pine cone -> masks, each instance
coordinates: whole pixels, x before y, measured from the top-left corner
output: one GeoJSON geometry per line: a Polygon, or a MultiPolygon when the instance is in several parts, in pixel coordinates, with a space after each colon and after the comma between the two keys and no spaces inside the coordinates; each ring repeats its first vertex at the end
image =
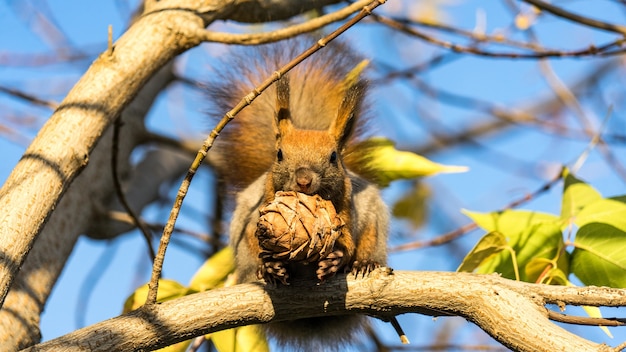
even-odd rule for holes
{"type": "Polygon", "coordinates": [[[266,260],[270,259],[309,263],[316,262],[325,257],[333,251],[334,243],[340,235],[345,224],[337,215],[334,207],[331,201],[323,199],[318,195],[310,196],[302,193],[278,191],[273,200],[260,209],[260,219],[257,226],[256,235],[266,260]]]}

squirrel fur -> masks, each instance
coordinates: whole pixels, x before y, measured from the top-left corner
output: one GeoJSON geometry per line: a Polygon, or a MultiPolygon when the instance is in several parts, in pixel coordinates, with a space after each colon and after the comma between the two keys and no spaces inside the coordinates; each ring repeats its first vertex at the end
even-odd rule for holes
{"type": "MultiPolygon", "coordinates": [[[[362,60],[342,43],[333,42],[297,66],[275,83],[235,117],[219,136],[209,154],[209,159],[221,180],[237,191],[230,229],[230,243],[235,251],[237,282],[255,282],[261,277],[270,282],[287,279],[291,282],[314,279],[323,281],[338,272],[349,272],[366,275],[376,267],[386,265],[387,251],[388,212],[376,187],[350,170],[343,160],[362,135],[367,84],[361,77],[348,83],[347,76],[362,60]],[[277,191],[294,191],[312,195],[317,194],[333,203],[339,217],[345,222],[347,230],[336,240],[334,250],[316,266],[267,261],[260,258],[261,251],[255,232],[259,218],[259,208],[272,199],[277,191]]],[[[216,106],[216,113],[228,111],[258,84],[310,45],[310,41],[301,39],[243,49],[241,53],[228,56],[227,68],[219,72],[217,79],[208,88],[209,97],[216,106]]],[[[266,331],[281,344],[320,350],[349,341],[364,323],[363,316],[348,315],[313,318],[266,324],[266,331]]]]}

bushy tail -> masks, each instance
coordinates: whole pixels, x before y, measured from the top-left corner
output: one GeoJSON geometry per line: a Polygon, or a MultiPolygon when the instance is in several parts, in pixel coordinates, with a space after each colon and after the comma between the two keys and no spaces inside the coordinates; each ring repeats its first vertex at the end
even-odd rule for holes
{"type": "Polygon", "coordinates": [[[341,351],[348,344],[355,341],[365,325],[368,323],[367,317],[360,315],[344,315],[342,316],[337,316],[310,318],[266,324],[263,327],[267,334],[275,339],[280,346],[286,349],[298,351],[341,351]]]}

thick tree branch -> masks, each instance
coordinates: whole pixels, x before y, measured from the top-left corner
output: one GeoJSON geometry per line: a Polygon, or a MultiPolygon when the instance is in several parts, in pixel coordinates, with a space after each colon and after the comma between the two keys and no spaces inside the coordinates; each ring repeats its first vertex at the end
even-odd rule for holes
{"type": "MultiPolygon", "coordinates": [[[[110,166],[112,137],[110,129],[98,143],[91,155],[89,164],[64,195],[39,236],[23,266],[15,280],[0,312],[0,350],[9,351],[28,346],[40,341],[39,324],[40,315],[56,281],[68,258],[79,235],[88,232],[91,227],[95,231],[103,231],[93,226],[99,224],[98,219],[111,201],[114,191],[110,172],[105,172],[110,166]]],[[[120,117],[124,123],[119,144],[120,168],[123,174],[129,174],[128,157],[134,147],[142,141],[144,134],[144,118],[157,95],[173,79],[170,64],[156,74],[142,89],[137,97],[124,111],[120,117]]]]}
{"type": "Polygon", "coordinates": [[[248,0],[244,1],[240,1],[238,7],[238,11],[230,16],[230,20],[248,23],[254,23],[285,20],[292,17],[294,13],[303,13],[315,9],[319,9],[327,5],[340,2],[342,0],[300,0],[296,1],[288,0],[248,0]]]}
{"type": "Polygon", "coordinates": [[[611,351],[610,347],[588,341],[559,327],[548,320],[548,314],[544,305],[557,299],[563,303],[619,306],[626,305],[626,290],[590,287],[583,288],[548,286],[511,281],[495,275],[480,275],[464,273],[426,272],[397,272],[390,274],[388,269],[382,267],[363,279],[341,276],[322,285],[297,286],[271,288],[256,284],[245,284],[192,295],[148,307],[73,332],[57,339],[31,347],[28,351],[124,351],[151,350],[208,333],[236,326],[308,317],[359,312],[385,318],[411,312],[437,316],[459,315],[476,324],[505,346],[518,351],[611,351]]]}
{"type": "Polygon", "coordinates": [[[60,199],[76,176],[88,163],[91,152],[107,127],[122,110],[136,95],[139,89],[157,70],[176,55],[188,48],[197,45],[199,41],[185,34],[198,27],[202,28],[207,24],[191,12],[177,11],[165,11],[142,17],[116,42],[112,55],[103,54],[98,58],[71,91],[41,130],[7,180],[0,192],[0,269],[0,304],[3,302],[17,272],[60,199]]]}

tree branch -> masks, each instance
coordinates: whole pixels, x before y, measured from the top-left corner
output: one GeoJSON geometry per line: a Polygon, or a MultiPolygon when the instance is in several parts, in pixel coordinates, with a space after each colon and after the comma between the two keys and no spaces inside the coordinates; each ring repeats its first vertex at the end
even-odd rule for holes
{"type": "Polygon", "coordinates": [[[349,16],[360,10],[373,1],[371,0],[361,0],[355,2],[344,8],[323,16],[317,17],[306,22],[273,31],[261,33],[253,33],[235,34],[219,32],[202,31],[197,34],[203,40],[209,42],[215,42],[227,44],[252,45],[274,42],[317,30],[329,24],[346,19],[349,16]]]}
{"type": "Polygon", "coordinates": [[[4,303],[5,298],[17,272],[22,265],[35,240],[44,227],[61,198],[79,172],[88,164],[91,153],[105,130],[135,96],[148,79],[163,65],[184,50],[197,45],[200,41],[186,34],[207,24],[192,12],[176,11],[164,11],[140,18],[116,43],[112,55],[101,54],[70,92],[36,137],[8,178],[0,192],[0,279],[0,303],[4,303]]]}
{"type": "Polygon", "coordinates": [[[580,288],[531,284],[503,279],[496,275],[440,272],[396,272],[390,275],[390,269],[382,268],[375,271],[367,278],[355,279],[351,276],[340,276],[321,285],[310,284],[303,289],[303,285],[265,287],[260,284],[244,284],[195,294],[143,308],[71,333],[56,339],[32,347],[27,351],[123,351],[155,349],[215,331],[243,325],[327,315],[362,313],[385,318],[411,312],[435,316],[459,315],[474,323],[508,348],[519,351],[610,351],[610,347],[588,341],[559,327],[548,320],[548,313],[544,305],[558,297],[559,301],[570,304],[588,304],[618,306],[626,305],[626,290],[591,287],[580,288]]]}
{"type": "Polygon", "coordinates": [[[553,5],[540,0],[522,0],[540,9],[551,13],[556,16],[561,17],[580,24],[591,27],[607,31],[618,33],[622,35],[626,35],[626,27],[596,20],[575,14],[553,5]]]}
{"type": "MultiPolygon", "coordinates": [[[[28,346],[40,341],[39,318],[55,283],[68,258],[79,235],[86,233],[100,222],[94,220],[102,217],[114,191],[111,173],[101,171],[110,168],[112,133],[110,128],[91,154],[89,164],[66,192],[43,229],[15,280],[0,312],[0,350],[14,350],[28,346]]],[[[125,175],[129,173],[129,156],[134,147],[141,142],[144,134],[144,118],[157,95],[172,79],[171,67],[167,66],[154,76],[143,88],[135,100],[125,109],[120,118],[125,123],[125,127],[121,132],[119,147],[120,162],[119,167],[125,175]]]]}

